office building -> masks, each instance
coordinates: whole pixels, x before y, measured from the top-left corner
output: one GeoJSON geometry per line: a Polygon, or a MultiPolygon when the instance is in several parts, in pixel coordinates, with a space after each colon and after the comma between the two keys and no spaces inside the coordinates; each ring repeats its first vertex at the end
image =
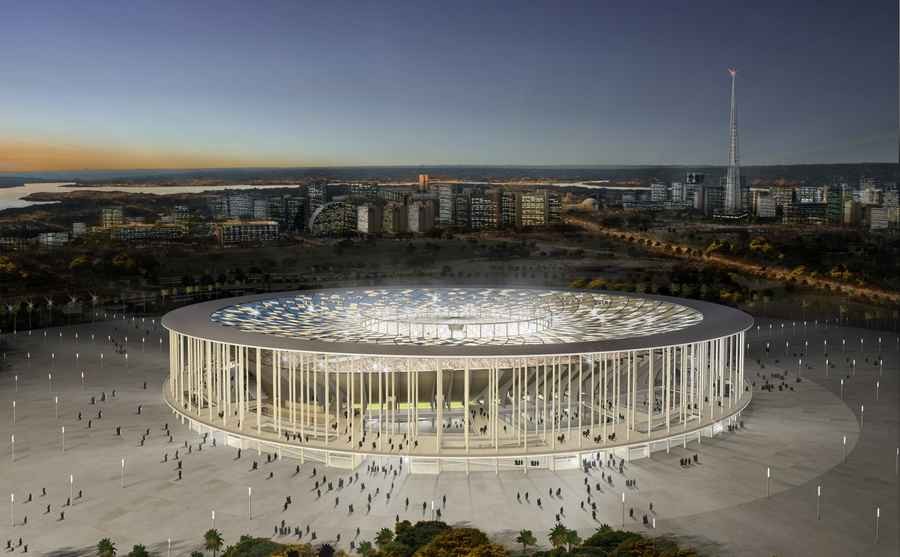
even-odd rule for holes
{"type": "Polygon", "coordinates": [[[121,207],[106,207],[101,210],[101,226],[104,228],[109,228],[113,226],[121,225],[124,221],[123,210],[121,207]]]}
{"type": "Polygon", "coordinates": [[[235,220],[219,223],[215,225],[215,234],[221,245],[230,245],[246,243],[256,243],[267,242],[277,240],[278,236],[278,223],[274,221],[249,221],[235,220]]]}
{"type": "Polygon", "coordinates": [[[382,209],[383,214],[382,219],[382,232],[386,234],[400,234],[408,231],[408,216],[405,204],[394,202],[388,202],[382,209]]]}
{"type": "Polygon", "coordinates": [[[414,233],[428,233],[434,226],[434,204],[429,201],[416,201],[407,206],[408,214],[408,231],[414,233]]]}
{"type": "Polygon", "coordinates": [[[69,232],[43,232],[38,235],[38,244],[42,247],[52,249],[64,246],[69,240],[69,232]]]}
{"type": "Polygon", "coordinates": [[[357,207],[357,229],[360,233],[367,234],[378,234],[382,232],[383,218],[382,210],[379,205],[373,203],[362,205],[357,207]]]}

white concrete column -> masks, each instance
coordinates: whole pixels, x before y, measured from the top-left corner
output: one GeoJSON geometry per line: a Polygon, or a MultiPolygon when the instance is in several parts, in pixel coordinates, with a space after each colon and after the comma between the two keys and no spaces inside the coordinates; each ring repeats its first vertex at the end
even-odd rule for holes
{"type": "Polygon", "coordinates": [[[470,362],[469,358],[466,358],[464,364],[464,437],[465,449],[468,455],[470,451],[469,440],[470,416],[469,404],[470,372],[470,362]]]}

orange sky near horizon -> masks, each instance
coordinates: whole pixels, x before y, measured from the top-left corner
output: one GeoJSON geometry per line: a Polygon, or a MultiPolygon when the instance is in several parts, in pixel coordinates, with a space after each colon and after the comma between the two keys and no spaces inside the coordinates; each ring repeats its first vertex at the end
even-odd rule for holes
{"type": "Polygon", "coordinates": [[[232,156],[192,152],[169,152],[147,149],[136,149],[124,147],[108,147],[4,138],[0,138],[0,172],[67,171],[101,170],[158,169],[217,168],[255,166],[283,166],[275,161],[247,160],[232,156]]]}

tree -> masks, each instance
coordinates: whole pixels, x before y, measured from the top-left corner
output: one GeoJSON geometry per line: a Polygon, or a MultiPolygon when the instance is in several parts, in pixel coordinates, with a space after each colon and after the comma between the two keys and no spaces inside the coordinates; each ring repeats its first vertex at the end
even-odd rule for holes
{"type": "Polygon", "coordinates": [[[480,546],[488,544],[489,540],[483,532],[473,528],[453,528],[440,533],[430,542],[416,552],[416,557],[455,557],[461,555],[467,555],[480,546]]]}
{"type": "Polygon", "coordinates": [[[108,538],[102,538],[97,544],[97,553],[98,557],[115,557],[117,549],[116,551],[115,543],[108,538]]]}
{"type": "Polygon", "coordinates": [[[566,540],[567,550],[571,551],[572,547],[580,545],[582,540],[578,535],[577,531],[573,529],[567,529],[566,534],[566,540]]]}
{"type": "Polygon", "coordinates": [[[536,545],[537,541],[531,530],[523,529],[519,533],[515,540],[518,543],[522,544],[523,548],[523,552],[527,552],[528,547],[536,545]]]}
{"type": "Polygon", "coordinates": [[[371,542],[367,541],[361,541],[356,551],[363,557],[368,557],[373,554],[375,550],[371,542]]]}
{"type": "Polygon", "coordinates": [[[222,535],[217,529],[209,529],[204,536],[205,549],[208,551],[212,551],[214,557],[222,546],[224,542],[222,535]]]}
{"type": "Polygon", "coordinates": [[[555,548],[560,548],[567,544],[567,529],[561,524],[557,523],[550,531],[547,535],[551,545],[555,548]]]}
{"type": "Polygon", "coordinates": [[[465,557],[508,557],[509,553],[506,548],[498,544],[488,543],[476,547],[466,554],[465,557]]]}
{"type": "Polygon", "coordinates": [[[128,555],[128,557],[151,557],[145,546],[140,544],[136,544],[138,545],[134,545],[131,551],[128,555]]]}
{"type": "Polygon", "coordinates": [[[190,553],[190,557],[204,557],[203,553],[199,551],[195,550],[190,553]]]}
{"type": "Polygon", "coordinates": [[[335,553],[335,549],[331,544],[325,543],[320,546],[317,553],[318,557],[334,557],[335,553]]]}
{"type": "Polygon", "coordinates": [[[378,547],[378,548],[382,549],[392,541],[394,537],[393,533],[390,529],[386,528],[382,528],[377,532],[375,539],[375,543],[378,547]]]}

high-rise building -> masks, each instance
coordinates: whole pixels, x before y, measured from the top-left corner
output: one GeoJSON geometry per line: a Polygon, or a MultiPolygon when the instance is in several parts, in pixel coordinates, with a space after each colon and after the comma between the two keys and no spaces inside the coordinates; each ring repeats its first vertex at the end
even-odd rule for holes
{"type": "Polygon", "coordinates": [[[291,231],[301,231],[306,228],[307,218],[307,198],[304,196],[295,196],[286,196],[283,200],[283,213],[281,219],[282,226],[291,231]]]}
{"type": "Polygon", "coordinates": [[[38,242],[40,246],[48,248],[57,248],[66,244],[69,240],[69,232],[43,232],[38,234],[38,242]]]}
{"type": "Polygon", "coordinates": [[[431,188],[429,186],[430,178],[428,174],[418,174],[418,183],[419,191],[427,191],[431,188]]]}
{"type": "Polygon", "coordinates": [[[698,189],[702,187],[705,182],[705,173],[689,172],[685,176],[683,191],[683,197],[682,202],[691,207],[696,207],[696,193],[698,189]]]}
{"type": "Polygon", "coordinates": [[[862,205],[857,201],[851,200],[847,200],[844,202],[843,221],[843,225],[853,226],[858,225],[861,221],[863,213],[862,205]]]}
{"type": "Polygon", "coordinates": [[[756,216],[762,218],[775,218],[777,214],[776,206],[774,197],[768,192],[761,192],[754,196],[755,202],[754,206],[756,216]]]}
{"type": "Polygon", "coordinates": [[[651,191],[651,201],[655,203],[664,203],[669,200],[669,195],[668,186],[664,183],[655,182],[650,185],[651,191]]]}
{"type": "Polygon", "coordinates": [[[519,194],[518,205],[518,224],[523,227],[536,226],[543,226],[560,223],[561,200],[558,192],[547,190],[540,190],[536,191],[524,192],[519,194]]]}
{"type": "Polygon", "coordinates": [[[232,194],[226,196],[228,205],[228,217],[234,219],[251,218],[253,215],[253,198],[247,194],[232,194]]]}
{"type": "Polygon", "coordinates": [[[518,197],[516,193],[512,191],[504,190],[501,193],[500,226],[503,227],[512,227],[517,225],[518,221],[518,197]]]}
{"type": "Polygon", "coordinates": [[[825,188],[824,198],[827,206],[826,213],[826,219],[829,224],[840,225],[842,222],[843,202],[844,202],[843,194],[840,188],[833,185],[831,185],[825,188]]]}
{"type": "Polygon", "coordinates": [[[408,212],[408,230],[413,233],[428,233],[434,226],[434,206],[432,202],[428,201],[416,201],[407,206],[408,212]]]}
{"type": "Polygon", "coordinates": [[[86,223],[82,222],[72,222],[72,237],[77,238],[82,236],[87,233],[87,228],[86,223]]]}
{"type": "Polygon", "coordinates": [[[675,203],[682,203],[685,201],[684,194],[684,186],[682,182],[673,182],[671,185],[671,201],[675,203]]]}
{"type": "Polygon", "coordinates": [[[256,220],[269,220],[268,199],[254,199],[252,206],[252,217],[256,220]]]}
{"type": "Polygon", "coordinates": [[[349,195],[356,200],[365,201],[373,201],[378,198],[379,187],[377,183],[371,182],[357,182],[349,184],[349,195]]]}
{"type": "Polygon", "coordinates": [[[456,199],[460,194],[463,187],[459,184],[438,184],[439,208],[439,212],[437,216],[437,223],[443,226],[450,226],[454,225],[456,221],[455,217],[456,199]]]}
{"type": "Polygon", "coordinates": [[[729,154],[728,167],[725,182],[725,191],[724,208],[727,213],[735,214],[743,211],[743,198],[742,185],[739,162],[738,141],[738,134],[735,89],[736,70],[730,67],[729,72],[731,76],[731,101],[729,135],[729,154]]]}
{"type": "Polygon", "coordinates": [[[191,217],[191,213],[190,209],[186,206],[182,205],[176,205],[173,210],[172,217],[172,222],[179,226],[185,227],[189,225],[191,217]]]}
{"type": "Polygon", "coordinates": [[[380,206],[373,203],[357,206],[357,229],[360,233],[367,234],[377,234],[382,231],[383,219],[382,210],[380,206]]]}
{"type": "Polygon", "coordinates": [[[695,192],[695,199],[694,208],[699,211],[708,216],[720,214],[723,212],[725,201],[725,189],[724,185],[705,184],[701,186],[698,186],[695,192]]]}
{"type": "Polygon", "coordinates": [[[273,241],[278,238],[278,223],[274,221],[246,221],[236,220],[219,223],[215,227],[215,234],[219,241],[223,245],[227,245],[243,243],[252,243],[273,241]]]}
{"type": "Polygon", "coordinates": [[[869,226],[870,230],[884,230],[888,228],[890,222],[889,213],[889,209],[885,207],[867,207],[869,226]]]}
{"type": "Polygon", "coordinates": [[[406,206],[401,203],[395,202],[388,202],[383,209],[382,231],[386,234],[398,234],[408,231],[408,218],[406,206]]]}
{"type": "Polygon", "coordinates": [[[122,207],[106,207],[101,210],[101,226],[104,228],[109,228],[114,226],[121,225],[124,221],[122,207]]]}
{"type": "Polygon", "coordinates": [[[307,199],[308,197],[307,209],[310,216],[317,210],[329,201],[327,193],[328,189],[327,183],[321,182],[311,184],[307,186],[307,199]]]}
{"type": "Polygon", "coordinates": [[[494,229],[498,227],[501,219],[501,192],[498,190],[485,191],[484,189],[472,190],[469,195],[470,205],[470,227],[475,230],[486,229],[494,229]]]}

